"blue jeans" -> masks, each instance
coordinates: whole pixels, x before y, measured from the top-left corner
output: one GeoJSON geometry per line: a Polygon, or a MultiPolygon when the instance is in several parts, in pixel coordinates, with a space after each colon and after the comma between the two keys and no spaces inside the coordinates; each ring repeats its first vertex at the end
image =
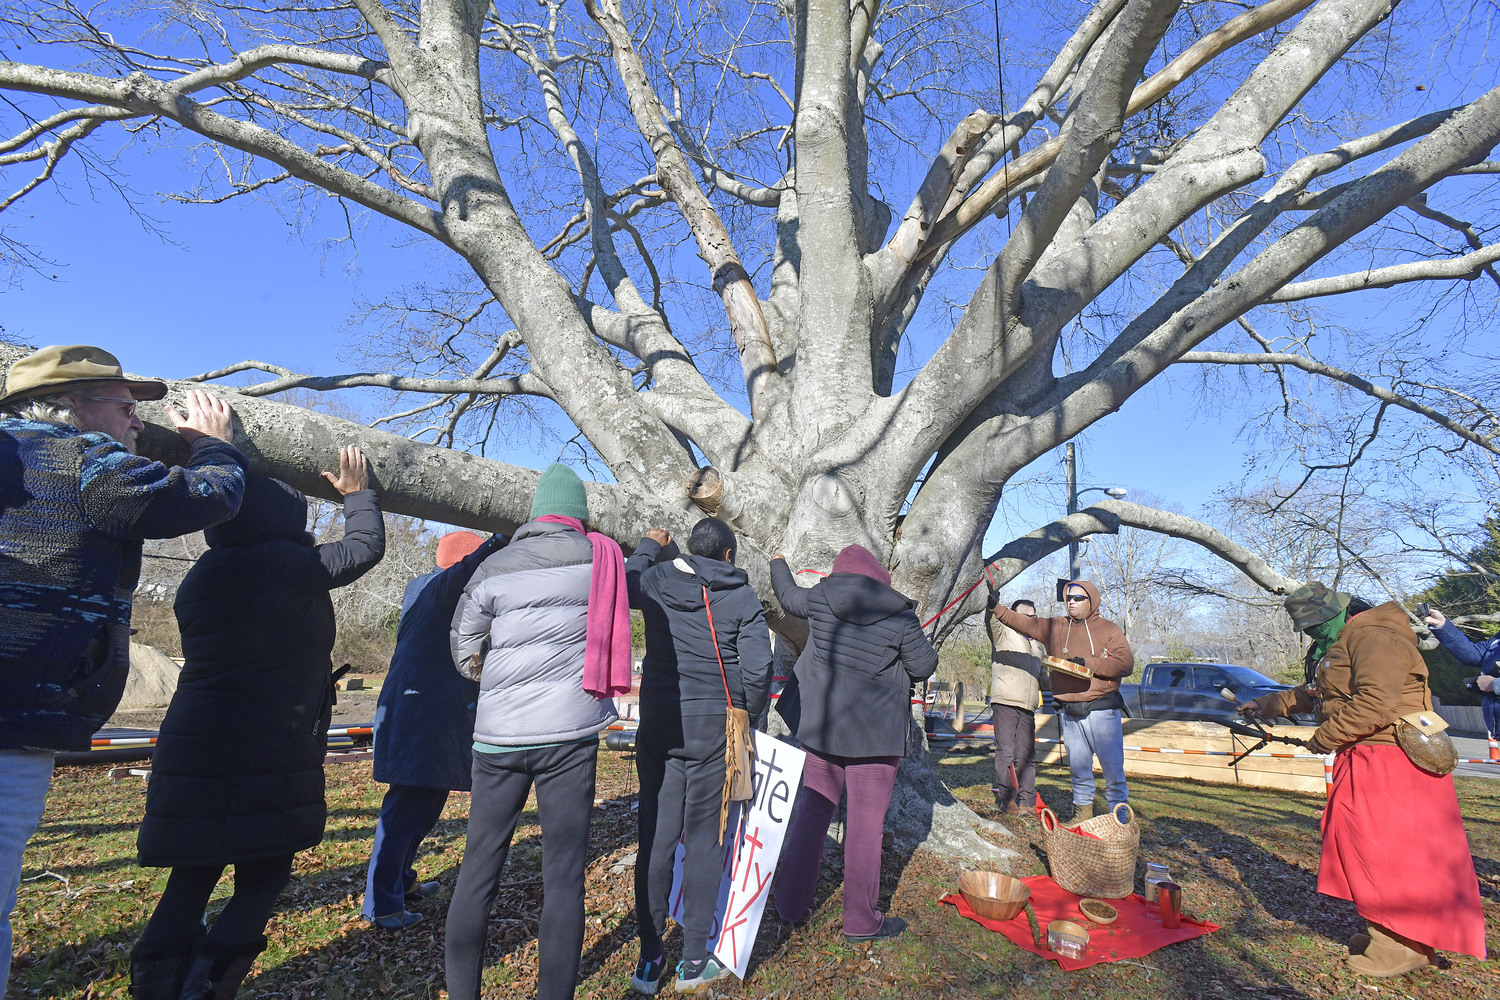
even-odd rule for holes
{"type": "Polygon", "coordinates": [[[1500,698],[1488,695],[1481,697],[1482,716],[1490,738],[1500,738],[1500,698]]]}
{"type": "Polygon", "coordinates": [[[16,904],[23,856],[27,843],[36,830],[43,812],[53,770],[54,754],[49,751],[0,750],[0,889],[5,895],[3,912],[0,916],[0,998],[4,994],[9,975],[12,951],[12,933],[10,916],[16,904]]]}
{"type": "Polygon", "coordinates": [[[418,881],[413,863],[420,844],[438,821],[449,794],[449,789],[397,784],[392,784],[384,798],[376,825],[372,855],[368,871],[362,915],[367,919],[401,914],[405,908],[405,893],[418,881]]]}
{"type": "Polygon", "coordinates": [[[1120,710],[1093,711],[1082,719],[1075,719],[1060,711],[1063,741],[1067,751],[1075,805],[1092,804],[1095,791],[1092,759],[1098,756],[1105,782],[1107,804],[1111,807],[1128,801],[1128,788],[1124,771],[1122,722],[1120,710]]]}

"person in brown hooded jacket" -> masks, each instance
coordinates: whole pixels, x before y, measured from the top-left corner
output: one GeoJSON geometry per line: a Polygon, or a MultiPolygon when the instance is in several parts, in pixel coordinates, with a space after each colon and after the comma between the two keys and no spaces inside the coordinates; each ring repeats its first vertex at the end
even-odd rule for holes
{"type": "Polygon", "coordinates": [[[1119,691],[1121,679],[1133,672],[1134,658],[1122,629],[1099,614],[1100,592],[1090,581],[1074,581],[1065,586],[1065,616],[1029,617],[1000,606],[993,612],[1001,623],[1044,644],[1049,655],[1074,661],[1091,671],[1088,679],[1053,670],[1050,674],[1051,691],[1059,709],[1063,739],[1068,755],[1073,789],[1074,823],[1092,817],[1095,788],[1092,759],[1098,756],[1105,781],[1107,802],[1110,808],[1128,801],[1128,787],[1124,772],[1122,718],[1124,703],[1119,691]]]}
{"type": "Polygon", "coordinates": [[[1384,978],[1434,965],[1436,948],[1485,957],[1485,927],[1478,882],[1451,775],[1428,772],[1408,758],[1394,737],[1397,720],[1412,713],[1432,713],[1427,667],[1405,612],[1395,602],[1375,606],[1315,582],[1292,591],[1284,602],[1295,627],[1313,640],[1306,660],[1307,684],[1241,704],[1240,713],[1273,717],[1311,711],[1320,719],[1309,749],[1336,755],[1322,822],[1323,842],[1317,884],[1319,893],[1351,901],[1368,923],[1368,933],[1350,937],[1348,964],[1355,972],[1384,978]]]}

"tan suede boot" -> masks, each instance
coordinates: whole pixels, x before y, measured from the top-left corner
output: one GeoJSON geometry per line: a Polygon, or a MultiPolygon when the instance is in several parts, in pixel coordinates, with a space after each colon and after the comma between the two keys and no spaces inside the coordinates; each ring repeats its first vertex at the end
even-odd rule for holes
{"type": "Polygon", "coordinates": [[[1068,825],[1074,826],[1092,818],[1094,809],[1093,801],[1083,804],[1075,804],[1074,809],[1074,814],[1068,825]]]}
{"type": "Polygon", "coordinates": [[[1429,950],[1418,943],[1402,937],[1372,922],[1368,927],[1369,942],[1362,954],[1351,954],[1346,961],[1350,968],[1358,974],[1384,978],[1398,976],[1431,965],[1429,950]]]}

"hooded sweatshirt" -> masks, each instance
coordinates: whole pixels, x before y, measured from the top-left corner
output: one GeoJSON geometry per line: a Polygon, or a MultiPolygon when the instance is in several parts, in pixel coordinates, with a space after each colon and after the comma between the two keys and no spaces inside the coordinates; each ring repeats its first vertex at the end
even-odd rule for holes
{"type": "Polygon", "coordinates": [[[725,688],[734,707],[746,709],[754,720],[765,708],[771,673],[769,630],[760,602],[745,572],[728,562],[697,555],[685,555],[653,565],[662,549],[654,540],[643,537],[625,564],[630,606],[643,612],[647,650],[642,666],[640,705],[642,727],[674,727],[685,716],[724,716],[727,706],[725,688]],[[705,608],[704,587],[710,603],[705,608]],[[719,675],[722,657],[724,676],[719,675]]]}
{"type": "Polygon", "coordinates": [[[1001,623],[1016,631],[1041,641],[1050,655],[1066,659],[1082,659],[1095,676],[1085,679],[1055,671],[1051,672],[1050,682],[1054,700],[1069,702],[1091,701],[1119,690],[1121,679],[1132,674],[1134,664],[1133,655],[1123,632],[1115,623],[1101,617],[1099,610],[1100,596],[1098,588],[1089,581],[1076,581],[1069,585],[1081,587],[1090,597],[1089,614],[1081,621],[1068,616],[1030,618],[1003,607],[996,607],[994,614],[1001,623]]]}
{"type": "Polygon", "coordinates": [[[800,588],[784,560],[771,561],[771,576],[776,595],[786,613],[809,621],[809,637],[794,670],[800,694],[800,719],[796,735],[805,746],[822,754],[849,757],[898,756],[904,754],[910,722],[910,685],[933,674],[938,656],[923,632],[911,601],[885,583],[859,572],[834,572],[811,588],[800,588]]]}

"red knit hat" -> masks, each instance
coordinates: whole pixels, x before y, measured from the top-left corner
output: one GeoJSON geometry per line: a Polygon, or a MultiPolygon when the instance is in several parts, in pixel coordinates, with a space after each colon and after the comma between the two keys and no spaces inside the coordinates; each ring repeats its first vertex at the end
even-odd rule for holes
{"type": "Polygon", "coordinates": [[[478,549],[485,539],[473,532],[460,530],[446,534],[439,541],[436,554],[436,565],[441,569],[447,569],[478,549]]]}
{"type": "Polygon", "coordinates": [[[840,551],[834,562],[832,569],[832,573],[855,573],[867,576],[889,586],[891,579],[889,574],[876,557],[866,548],[857,544],[851,544],[840,551]]]}

